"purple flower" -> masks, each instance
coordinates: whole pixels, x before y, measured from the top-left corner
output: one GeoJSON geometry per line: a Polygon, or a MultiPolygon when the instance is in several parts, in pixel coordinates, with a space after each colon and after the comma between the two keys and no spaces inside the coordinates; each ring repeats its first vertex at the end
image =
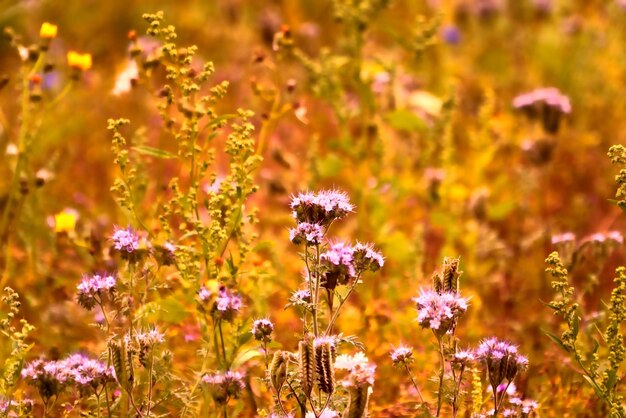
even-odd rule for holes
{"type": "Polygon", "coordinates": [[[271,334],[274,329],[274,324],[268,319],[264,318],[260,319],[254,321],[253,326],[251,332],[256,340],[261,341],[267,342],[271,341],[271,334]]]}
{"type": "Polygon", "coordinates": [[[219,372],[211,374],[207,374],[202,377],[202,381],[209,386],[213,397],[217,404],[226,404],[230,398],[238,398],[241,392],[245,388],[244,375],[238,371],[227,371],[222,373],[219,372]]]}
{"type": "Polygon", "coordinates": [[[200,290],[198,291],[198,295],[200,299],[204,302],[207,302],[210,298],[212,294],[211,291],[204,286],[201,286],[200,290]]]}
{"type": "Polygon", "coordinates": [[[291,202],[292,214],[298,223],[318,224],[327,226],[335,220],[343,218],[354,209],[345,193],[331,190],[314,193],[302,193],[294,197],[291,202]]]}
{"type": "Polygon", "coordinates": [[[374,383],[374,378],[376,367],[374,364],[370,363],[367,357],[362,352],[358,352],[354,356],[344,355],[338,356],[333,367],[336,369],[349,371],[348,377],[340,382],[343,387],[355,387],[359,388],[367,385],[372,386],[374,383]]]}
{"type": "Polygon", "coordinates": [[[405,346],[401,346],[394,349],[390,354],[391,359],[394,366],[402,366],[413,363],[413,348],[405,346]]]}
{"type": "Polygon", "coordinates": [[[115,293],[116,285],[116,280],[114,276],[110,274],[95,274],[92,276],[84,276],[77,287],[77,295],[78,303],[86,309],[90,310],[97,304],[101,304],[103,301],[103,296],[106,294],[112,295],[115,293]]]}
{"type": "Polygon", "coordinates": [[[528,359],[518,353],[518,347],[509,343],[492,337],[483,341],[476,350],[476,357],[484,363],[488,373],[489,381],[495,393],[498,386],[505,382],[510,383],[519,372],[525,371],[528,367],[528,359]]]}
{"type": "Polygon", "coordinates": [[[47,399],[53,396],[57,396],[65,387],[74,386],[83,394],[87,394],[91,390],[96,392],[104,385],[115,380],[114,368],[106,367],[103,363],[80,354],[74,354],[63,360],[46,362],[40,359],[35,360],[30,363],[22,370],[21,375],[29,384],[37,388],[42,398],[47,399]]]}
{"type": "Polygon", "coordinates": [[[372,244],[367,244],[357,243],[352,249],[353,264],[357,272],[361,272],[367,270],[375,272],[379,270],[384,264],[384,259],[381,253],[374,250],[372,244]]]}
{"type": "Polygon", "coordinates": [[[227,321],[231,321],[241,308],[243,304],[240,296],[232,293],[224,286],[221,286],[215,303],[215,310],[219,316],[223,319],[227,321]]]}
{"type": "Polygon", "coordinates": [[[135,231],[130,227],[124,229],[116,227],[112,239],[114,243],[114,248],[119,251],[125,252],[130,254],[136,251],[139,247],[139,238],[135,231]]]}
{"type": "Polygon", "coordinates": [[[468,304],[466,299],[452,292],[446,292],[438,293],[432,290],[422,291],[420,295],[413,299],[417,306],[418,312],[418,321],[423,328],[430,328],[439,338],[454,328],[459,317],[466,312],[468,304]]]}
{"type": "Polygon", "coordinates": [[[289,300],[292,305],[301,306],[305,306],[311,303],[311,298],[310,291],[307,289],[300,289],[302,290],[297,290],[294,292],[289,300]]]}
{"type": "Polygon", "coordinates": [[[339,284],[345,285],[352,279],[356,277],[357,273],[353,261],[354,248],[342,242],[338,242],[331,245],[328,250],[320,255],[320,263],[326,267],[326,271],[321,286],[327,289],[332,290],[339,284]]]}
{"type": "Polygon", "coordinates": [[[462,366],[466,366],[471,363],[475,360],[475,355],[473,351],[471,350],[460,350],[455,353],[452,359],[452,363],[457,364],[462,366]]]}
{"type": "Polygon", "coordinates": [[[461,33],[457,26],[452,25],[448,25],[443,27],[441,31],[441,35],[445,42],[451,45],[458,45],[461,41],[461,33]]]}
{"type": "Polygon", "coordinates": [[[304,222],[299,224],[294,228],[290,229],[290,241],[297,245],[298,245],[304,242],[308,245],[319,245],[322,241],[324,234],[324,230],[322,226],[318,224],[313,224],[304,222]]]}
{"type": "Polygon", "coordinates": [[[557,88],[541,88],[518,96],[514,98],[513,103],[514,108],[524,111],[530,118],[540,118],[542,122],[544,130],[550,133],[554,133],[558,132],[561,115],[571,113],[572,108],[569,98],[561,93],[557,88]]]}

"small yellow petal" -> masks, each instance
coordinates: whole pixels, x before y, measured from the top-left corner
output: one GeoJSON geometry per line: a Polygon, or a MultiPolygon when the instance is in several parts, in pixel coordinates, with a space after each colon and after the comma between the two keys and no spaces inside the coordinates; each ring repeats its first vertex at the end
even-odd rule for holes
{"type": "Polygon", "coordinates": [[[77,218],[77,214],[73,211],[67,209],[54,216],[54,229],[56,233],[60,233],[64,232],[68,233],[74,230],[76,224],[77,218]]]}
{"type": "Polygon", "coordinates": [[[69,51],[67,54],[67,61],[69,67],[78,69],[84,71],[88,70],[92,65],[92,58],[91,54],[85,53],[86,54],[81,54],[75,51],[69,51]]]}
{"type": "Polygon", "coordinates": [[[56,37],[57,35],[57,30],[58,30],[57,26],[47,22],[44,22],[41,27],[40,30],[40,37],[44,39],[51,39],[56,37]]]}

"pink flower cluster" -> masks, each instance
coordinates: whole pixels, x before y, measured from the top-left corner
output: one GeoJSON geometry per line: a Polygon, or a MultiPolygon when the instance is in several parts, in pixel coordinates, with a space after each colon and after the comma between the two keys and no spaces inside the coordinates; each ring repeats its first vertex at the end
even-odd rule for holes
{"type": "Polygon", "coordinates": [[[125,228],[117,228],[116,226],[112,239],[116,250],[128,253],[132,253],[136,251],[139,247],[139,238],[137,234],[131,227],[125,228]]]}
{"type": "Polygon", "coordinates": [[[202,381],[209,386],[213,397],[216,402],[220,404],[224,404],[231,398],[238,398],[242,390],[245,388],[244,377],[243,373],[231,370],[224,372],[219,372],[211,374],[207,374],[202,377],[202,381]]]}
{"type": "Polygon", "coordinates": [[[343,218],[349,213],[353,211],[354,207],[350,202],[346,194],[338,191],[329,190],[316,193],[301,193],[293,198],[291,204],[292,214],[298,223],[306,223],[327,226],[335,220],[343,218]]]}
{"type": "Polygon", "coordinates": [[[311,223],[303,222],[297,224],[296,228],[290,229],[290,241],[297,245],[298,245],[304,242],[308,245],[317,245],[321,244],[324,236],[324,228],[320,225],[311,223]]]}
{"type": "Polygon", "coordinates": [[[557,88],[542,88],[517,96],[513,101],[513,106],[525,112],[531,118],[541,118],[542,124],[545,131],[551,133],[557,133],[561,115],[570,113],[572,109],[569,98],[561,93],[557,88]]]}
{"type": "Polygon", "coordinates": [[[243,306],[242,298],[238,295],[231,292],[224,286],[221,286],[215,303],[215,310],[220,318],[230,322],[243,306]]]}
{"type": "Polygon", "coordinates": [[[462,315],[466,312],[468,305],[468,300],[455,293],[447,292],[438,293],[432,289],[427,291],[422,291],[420,295],[412,300],[417,304],[418,314],[418,322],[424,328],[430,328],[438,337],[442,336],[453,329],[458,319],[462,315]]]}
{"type": "Polygon", "coordinates": [[[376,365],[370,363],[367,357],[361,352],[359,352],[354,355],[339,355],[335,361],[334,368],[341,370],[347,370],[349,373],[346,379],[341,381],[342,386],[347,387],[362,387],[365,385],[373,386],[374,382],[374,378],[376,367],[376,365]]]}
{"type": "Polygon", "coordinates": [[[353,279],[366,270],[373,271],[379,270],[384,264],[384,259],[380,253],[376,252],[370,244],[364,244],[358,243],[353,247],[342,242],[337,242],[332,244],[328,250],[321,254],[320,259],[321,264],[325,266],[326,270],[322,286],[328,289],[333,289],[338,285],[346,285],[353,279]]]}
{"type": "Polygon", "coordinates": [[[93,392],[98,393],[106,384],[115,380],[115,374],[112,367],[106,367],[103,363],[80,354],[73,354],[65,359],[57,361],[44,361],[40,359],[32,361],[22,370],[21,375],[28,383],[36,387],[43,398],[46,399],[59,394],[66,387],[71,386],[75,386],[83,393],[88,393],[90,388],[93,392]]]}
{"type": "Polygon", "coordinates": [[[518,353],[518,347],[509,343],[492,337],[483,341],[476,350],[476,358],[482,361],[485,365],[488,373],[490,384],[494,389],[504,382],[511,383],[517,374],[524,371],[528,368],[528,359],[518,353]]]}
{"type": "Polygon", "coordinates": [[[256,340],[261,341],[267,342],[271,341],[271,335],[274,329],[273,323],[267,318],[262,318],[264,319],[259,319],[254,321],[253,326],[251,332],[256,340]]]}
{"type": "Polygon", "coordinates": [[[111,274],[95,274],[92,276],[84,276],[77,287],[77,295],[78,303],[86,309],[90,310],[97,304],[101,304],[105,295],[113,295],[115,291],[117,282],[115,277],[111,274]]]}
{"type": "Polygon", "coordinates": [[[402,366],[410,364],[413,362],[413,348],[405,346],[401,346],[394,349],[390,354],[391,359],[394,366],[402,366]]]}

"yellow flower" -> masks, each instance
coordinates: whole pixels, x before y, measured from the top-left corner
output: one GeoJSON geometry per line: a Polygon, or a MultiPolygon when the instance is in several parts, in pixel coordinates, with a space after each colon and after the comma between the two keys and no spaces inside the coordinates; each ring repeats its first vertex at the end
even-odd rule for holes
{"type": "Polygon", "coordinates": [[[41,27],[40,30],[40,37],[44,39],[51,39],[56,37],[57,35],[57,26],[47,22],[44,22],[41,27]]]}
{"type": "Polygon", "coordinates": [[[67,54],[67,60],[69,67],[78,69],[84,71],[88,70],[92,65],[92,58],[91,54],[85,53],[86,54],[81,54],[75,51],[69,51],[67,54]]]}
{"type": "Polygon", "coordinates": [[[70,209],[66,209],[59,213],[54,216],[54,229],[56,233],[67,233],[72,232],[75,228],[77,217],[76,212],[70,209]]]}

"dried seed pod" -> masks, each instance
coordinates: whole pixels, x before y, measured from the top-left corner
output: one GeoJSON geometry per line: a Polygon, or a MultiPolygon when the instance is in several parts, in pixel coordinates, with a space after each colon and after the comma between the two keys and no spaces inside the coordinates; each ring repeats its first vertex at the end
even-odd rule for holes
{"type": "Polygon", "coordinates": [[[462,273],[462,272],[458,270],[460,258],[455,258],[445,257],[443,263],[443,272],[442,277],[443,287],[443,291],[455,293],[459,293],[459,279],[462,273]]]}
{"type": "Polygon", "coordinates": [[[350,392],[350,401],[349,406],[344,416],[347,418],[363,418],[367,416],[367,406],[369,399],[371,391],[371,386],[366,384],[361,386],[351,388],[349,394],[350,392]]]}
{"type": "Polygon", "coordinates": [[[282,351],[277,351],[274,355],[273,359],[270,366],[270,380],[273,386],[279,393],[286,380],[287,372],[287,360],[288,356],[282,351]]]}
{"type": "Polygon", "coordinates": [[[333,364],[336,351],[334,339],[331,337],[318,337],[314,342],[315,359],[317,380],[318,386],[320,390],[329,395],[333,393],[335,388],[335,381],[334,368],[333,364]]]}
{"type": "Polygon", "coordinates": [[[312,340],[308,335],[305,339],[299,342],[299,369],[301,380],[301,388],[308,398],[312,391],[315,380],[315,352],[313,348],[312,340]]]}
{"type": "Polygon", "coordinates": [[[121,384],[123,382],[123,378],[125,374],[124,362],[121,347],[119,343],[115,341],[109,341],[108,345],[111,352],[113,366],[118,380],[121,384]]]}

